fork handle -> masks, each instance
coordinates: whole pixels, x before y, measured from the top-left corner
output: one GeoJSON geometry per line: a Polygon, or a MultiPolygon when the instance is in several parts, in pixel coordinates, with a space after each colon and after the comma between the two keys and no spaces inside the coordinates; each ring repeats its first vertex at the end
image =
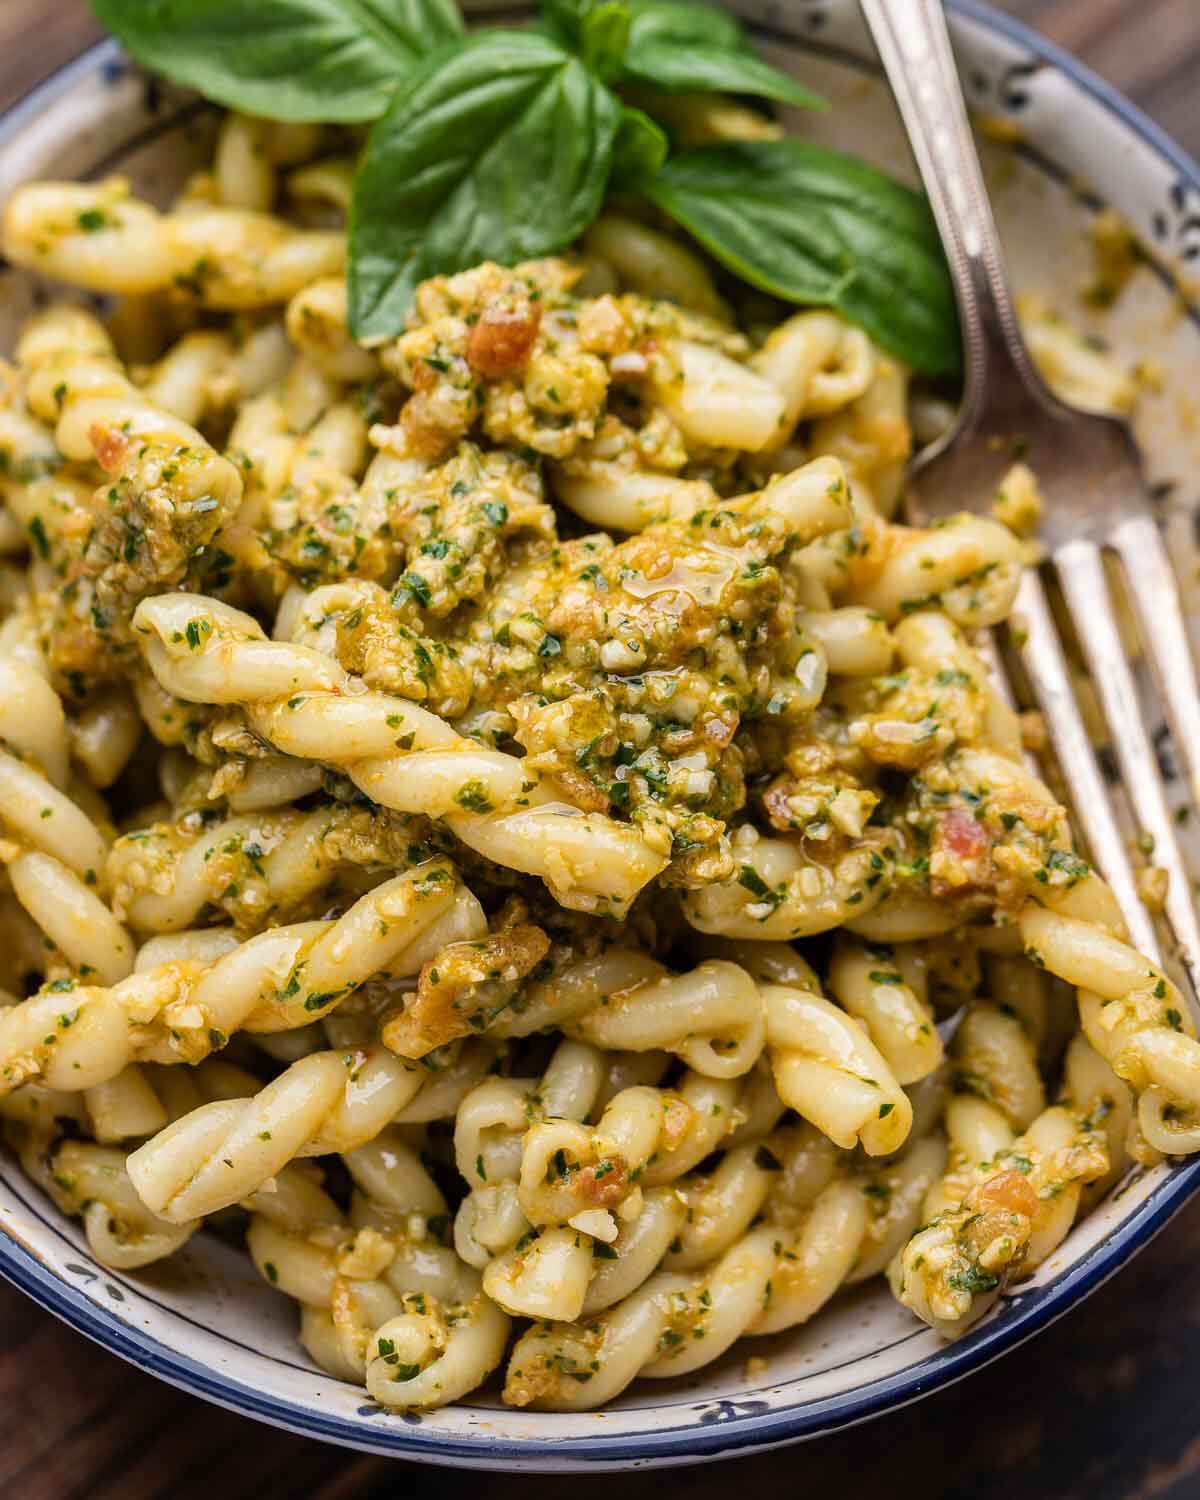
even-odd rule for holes
{"type": "Polygon", "coordinates": [[[999,360],[1014,366],[1019,377],[1040,399],[1049,399],[1021,337],[1006,277],[1002,253],[954,59],[942,0],[859,0],[898,105],[944,245],[957,298],[964,349],[963,425],[969,425],[985,398],[988,368],[999,360]]]}

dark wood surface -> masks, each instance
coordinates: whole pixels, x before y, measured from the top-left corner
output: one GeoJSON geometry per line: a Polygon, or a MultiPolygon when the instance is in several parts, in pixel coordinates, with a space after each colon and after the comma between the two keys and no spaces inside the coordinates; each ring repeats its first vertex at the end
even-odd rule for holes
{"type": "MultiPolygon", "coordinates": [[[[490,1476],[485,1482],[491,1500],[597,1493],[616,1484],[625,1500],[647,1500],[666,1485],[690,1496],[723,1495],[731,1485],[764,1499],[802,1495],[922,1494],[924,1500],[1189,1500],[1200,1495],[1200,1202],[1184,1212],[1130,1269],[1038,1339],[968,1380],[897,1414],[830,1438],[729,1465],[609,1478],[490,1476]]],[[[95,1347],[0,1282],[0,1498],[14,1500],[363,1500],[417,1491],[424,1500],[464,1495],[479,1480],[455,1471],[369,1459],[260,1426],[170,1389],[95,1347]]],[[[1129,93],[1194,153],[1200,154],[1200,5],[1197,0],[1001,0],[1001,8],[1030,21],[1129,93]]],[[[0,0],[0,108],[99,34],[78,0],[0,0]]]]}

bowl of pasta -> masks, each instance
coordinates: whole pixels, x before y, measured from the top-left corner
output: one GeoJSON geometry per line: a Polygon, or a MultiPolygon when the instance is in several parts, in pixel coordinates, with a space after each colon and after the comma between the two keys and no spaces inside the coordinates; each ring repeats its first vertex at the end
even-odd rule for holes
{"type": "MultiPolygon", "coordinates": [[[[547,4],[533,26],[468,31],[451,0],[425,0],[370,37],[321,5],[261,3],[261,23],[211,5],[95,0],[114,33],[0,120],[5,356],[0,414],[0,1274],[105,1347],[205,1398],[323,1440],[434,1463],[566,1471],[694,1462],[811,1437],[894,1407],[974,1370],[1068,1310],[1160,1229],[1200,1183],[1200,1044],[1173,976],[1136,955],[1041,771],[1042,727],[1000,690],[983,638],[1007,630],[1020,570],[1037,564],[1038,481],[1019,453],[994,502],[926,531],[897,519],[905,463],[950,420],[959,354],[951,288],[894,110],[852,3],[743,0],[728,11],[656,0],[547,4]]],[[[1176,555],[1194,556],[1192,388],[1200,325],[1185,273],[1200,253],[1200,171],[1135,110],[1063,53],[973,0],[950,0],[954,30],[1031,349],[1067,398],[1132,417],[1176,555]]]]}

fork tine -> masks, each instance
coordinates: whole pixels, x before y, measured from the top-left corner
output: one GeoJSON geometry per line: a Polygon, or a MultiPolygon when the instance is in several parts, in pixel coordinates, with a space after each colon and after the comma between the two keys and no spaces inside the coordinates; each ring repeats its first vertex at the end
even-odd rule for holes
{"type": "MultiPolygon", "coordinates": [[[[1069,671],[1040,577],[1030,568],[1022,578],[1013,611],[1025,634],[1019,651],[1035,697],[1044,716],[1072,802],[1093,860],[1112,889],[1133,942],[1152,962],[1161,963],[1161,955],[1152,920],[1138,895],[1134,870],[1113,810],[1109,790],[1105,783],[1077,703],[1069,671]]],[[[1140,715],[1135,711],[1134,717],[1140,726],[1140,715]]]]}
{"type": "Polygon", "coordinates": [[[1079,540],[1064,544],[1053,553],[1063,590],[1110,731],[1129,799],[1140,827],[1154,838],[1154,860],[1167,870],[1166,914],[1194,989],[1200,965],[1200,929],[1191,892],[1190,876],[1183,859],[1172,814],[1166,800],[1155,752],[1143,719],[1132,672],[1127,662],[1115,618],[1115,603],[1104,574],[1102,552],[1094,542],[1079,540]]]}
{"type": "MultiPolygon", "coordinates": [[[[989,685],[1005,705],[1015,713],[1019,712],[1019,705],[1004,665],[996,628],[979,630],[973,643],[974,649],[983,662],[987,671],[989,685]]],[[[1035,755],[1027,748],[1022,750],[1021,758],[1026,768],[1039,777],[1041,772],[1035,755]]]]}
{"type": "Polygon", "coordinates": [[[1175,745],[1185,769],[1191,803],[1200,808],[1200,694],[1175,574],[1158,527],[1150,516],[1135,516],[1116,527],[1108,541],[1123,560],[1142,636],[1162,694],[1175,745]]]}

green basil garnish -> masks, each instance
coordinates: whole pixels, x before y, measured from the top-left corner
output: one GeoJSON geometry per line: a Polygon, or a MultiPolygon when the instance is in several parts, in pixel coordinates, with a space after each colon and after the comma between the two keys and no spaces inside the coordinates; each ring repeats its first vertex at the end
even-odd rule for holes
{"type": "Polygon", "coordinates": [[[508,265],[563,249],[589,226],[602,205],[622,116],[621,104],[581,63],[552,40],[532,33],[484,32],[433,55],[410,76],[373,132],[356,180],[351,226],[350,292],[352,325],[358,338],[383,338],[400,330],[416,284],[433,274],[460,271],[489,258],[508,265]]]}
{"type": "Polygon", "coordinates": [[[652,114],[667,93],[728,93],[803,107],[823,107],[820,98],[754,54],[738,21],[725,9],[684,0],[546,0],[530,30],[489,30],[466,36],[454,0],[92,0],[97,14],[138,60],[232,108],[275,119],[338,122],[375,120],[355,183],[350,229],[350,326],[357,337],[372,343],[401,333],[418,282],[490,260],[509,264],[566,250],[600,213],[608,190],[646,196],[729,271],[789,303],[832,307],[923,374],[952,374],[960,363],[956,308],[938,237],[924,198],[855,159],[799,140],[736,142],[676,151],[652,114]]]}
{"type": "Polygon", "coordinates": [[[197,0],[91,0],[97,17],[138,61],[228,107],[278,120],[333,122],[369,120],[382,114],[399,80],[425,53],[463,33],[462,20],[452,0],[197,0]]]}
{"type": "Polygon", "coordinates": [[[667,3],[663,0],[631,5],[631,19],[624,61],[625,74],[631,79],[669,92],[705,91],[743,94],[810,109],[824,107],[824,100],[788,75],[759,58],[748,47],[741,29],[731,14],[704,6],[667,3]]]}
{"type": "Polygon", "coordinates": [[[812,143],[791,139],[706,146],[677,153],[639,185],[655,204],[694,236],[716,259],[747,282],[788,302],[834,307],[887,350],[924,374],[954,373],[961,359],[954,298],[936,228],[925,198],[860,161],[812,143]]]}
{"type": "Polygon", "coordinates": [[[740,24],[730,12],[713,6],[670,0],[544,0],[543,21],[545,28],[607,82],[628,81],[669,92],[732,92],[812,108],[824,107],[821,98],[786,74],[761,60],[750,50],[740,24]]]}

